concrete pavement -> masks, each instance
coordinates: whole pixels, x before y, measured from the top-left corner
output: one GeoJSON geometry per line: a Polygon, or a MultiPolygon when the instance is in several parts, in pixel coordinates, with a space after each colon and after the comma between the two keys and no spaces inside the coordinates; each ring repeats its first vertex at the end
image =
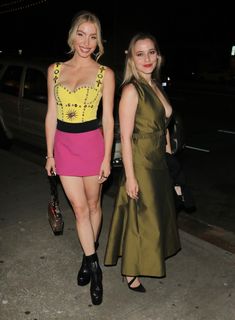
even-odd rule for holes
{"type": "MultiPolygon", "coordinates": [[[[122,282],[120,271],[120,261],[116,267],[106,267],[102,265],[104,280],[104,295],[103,304],[99,306],[93,306],[90,301],[89,290],[89,285],[85,287],[77,287],[76,278],[82,255],[75,229],[74,218],[71,210],[61,189],[59,190],[60,196],[60,205],[65,221],[64,235],[60,236],[54,236],[47,221],[47,203],[49,199],[49,191],[47,179],[43,168],[37,165],[4,151],[0,149],[0,232],[0,320],[117,320],[121,319],[138,320],[235,320],[235,306],[234,302],[235,290],[235,257],[233,253],[229,252],[180,230],[182,249],[177,255],[166,262],[167,274],[166,278],[143,278],[142,281],[147,290],[144,294],[136,293],[128,289],[126,283],[122,282]]],[[[99,249],[99,256],[102,263],[106,243],[114,199],[105,193],[103,200],[103,212],[104,216],[99,249]]]]}

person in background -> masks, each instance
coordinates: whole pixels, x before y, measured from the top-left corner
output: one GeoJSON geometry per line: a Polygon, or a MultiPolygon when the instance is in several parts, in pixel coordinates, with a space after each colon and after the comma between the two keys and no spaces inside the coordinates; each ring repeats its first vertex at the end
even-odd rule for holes
{"type": "Polygon", "coordinates": [[[110,166],[114,124],[113,115],[113,107],[115,83],[113,70],[96,62],[104,52],[102,43],[100,22],[95,14],[84,11],[77,14],[72,22],[68,37],[68,43],[72,57],[63,63],[57,62],[48,67],[48,109],[45,121],[46,139],[47,144],[46,169],[49,176],[54,172],[59,175],[63,187],[75,214],[77,231],[81,246],[84,253],[81,267],[77,277],[77,285],[84,286],[90,282],[90,291],[92,303],[96,305],[101,304],[103,295],[102,274],[96,251],[98,236],[101,224],[101,195],[102,183],[108,179],[111,170],[110,166]],[[100,102],[102,96],[102,131],[97,116],[98,107],[100,102]]]}
{"type": "Polygon", "coordinates": [[[146,292],[145,288],[140,281],[139,276],[161,277],[165,275],[165,259],[177,253],[180,249],[180,243],[177,224],[172,184],[165,158],[166,148],[166,127],[172,113],[172,108],[162,89],[159,79],[159,74],[161,63],[161,55],[156,40],[152,35],[140,33],[134,36],[130,42],[126,60],[123,85],[119,107],[120,126],[124,172],[116,199],[104,260],[105,266],[116,265],[118,258],[122,256],[121,274],[126,277],[129,289],[138,292],[146,292]]]}

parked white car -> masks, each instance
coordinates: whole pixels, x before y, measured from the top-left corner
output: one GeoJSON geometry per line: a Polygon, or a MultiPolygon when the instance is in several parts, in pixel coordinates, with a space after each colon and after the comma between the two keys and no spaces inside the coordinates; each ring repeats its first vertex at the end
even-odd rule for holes
{"type": "Polygon", "coordinates": [[[44,62],[31,62],[19,59],[0,59],[0,129],[1,137],[0,142],[2,146],[8,146],[11,141],[18,140],[41,148],[45,148],[44,120],[47,108],[47,91],[46,74],[48,63],[44,62]]]}

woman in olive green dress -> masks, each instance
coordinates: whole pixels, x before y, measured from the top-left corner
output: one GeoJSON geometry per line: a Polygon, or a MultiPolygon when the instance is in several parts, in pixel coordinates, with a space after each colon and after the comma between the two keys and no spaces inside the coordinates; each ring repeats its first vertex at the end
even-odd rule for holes
{"type": "Polygon", "coordinates": [[[116,265],[119,257],[122,257],[121,275],[126,276],[128,287],[134,291],[146,292],[138,277],[142,276],[161,277],[165,275],[165,259],[179,252],[180,244],[177,226],[172,185],[165,158],[166,146],[166,124],[172,115],[172,108],[158,81],[161,62],[161,57],[156,40],[151,34],[138,34],[131,39],[126,59],[126,63],[122,93],[119,108],[120,126],[124,169],[124,174],[116,200],[105,256],[105,265],[116,265]]]}

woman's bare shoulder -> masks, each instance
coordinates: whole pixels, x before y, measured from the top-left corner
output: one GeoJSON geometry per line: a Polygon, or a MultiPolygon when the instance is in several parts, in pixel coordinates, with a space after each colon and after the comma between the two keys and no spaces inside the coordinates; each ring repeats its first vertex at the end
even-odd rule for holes
{"type": "Polygon", "coordinates": [[[135,87],[132,83],[128,83],[124,85],[122,89],[122,95],[129,96],[137,96],[137,91],[135,87]]]}
{"type": "Polygon", "coordinates": [[[114,72],[110,67],[102,65],[99,66],[102,67],[105,69],[105,74],[107,74],[109,76],[114,76],[114,72]]]}
{"type": "Polygon", "coordinates": [[[57,63],[55,62],[51,64],[48,66],[48,72],[49,72],[53,71],[57,63]]]}
{"type": "MultiPolygon", "coordinates": [[[[111,68],[104,66],[103,66],[105,69],[104,77],[104,81],[107,82],[111,81],[114,82],[115,80],[115,76],[114,72],[111,68]]],[[[100,67],[102,67],[101,65],[100,67]]]]}
{"type": "Polygon", "coordinates": [[[60,62],[55,62],[51,64],[48,66],[48,71],[49,73],[53,73],[57,66],[58,68],[60,66],[64,63],[60,62]]]}

